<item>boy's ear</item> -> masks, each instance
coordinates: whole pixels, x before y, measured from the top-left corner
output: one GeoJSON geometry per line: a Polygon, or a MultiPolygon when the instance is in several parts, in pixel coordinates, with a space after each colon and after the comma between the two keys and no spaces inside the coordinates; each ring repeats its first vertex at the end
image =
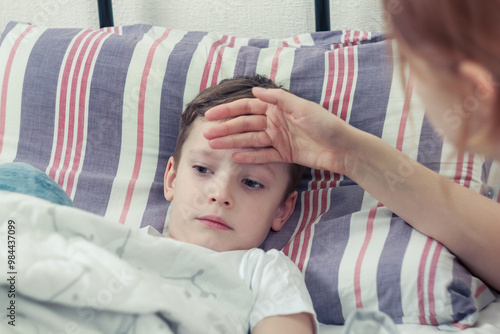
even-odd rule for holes
{"type": "Polygon", "coordinates": [[[293,191],[287,198],[280,206],[273,221],[271,228],[274,231],[278,231],[282,228],[293,212],[295,207],[296,202],[298,195],[298,191],[293,191]]]}
{"type": "Polygon", "coordinates": [[[164,195],[167,201],[173,201],[175,182],[176,174],[174,157],[170,157],[168,161],[164,177],[164,195]]]}

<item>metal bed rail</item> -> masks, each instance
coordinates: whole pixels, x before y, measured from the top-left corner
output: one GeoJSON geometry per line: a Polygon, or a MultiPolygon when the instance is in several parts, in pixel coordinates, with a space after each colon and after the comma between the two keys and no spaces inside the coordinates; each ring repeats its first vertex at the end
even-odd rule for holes
{"type": "MultiPolygon", "coordinates": [[[[315,15],[316,31],[330,31],[330,15],[329,0],[315,0],[315,15]]],[[[113,26],[114,25],[112,4],[112,0],[97,0],[98,4],[99,18],[100,26],[101,28],[113,26]]]]}
{"type": "Polygon", "coordinates": [[[330,31],[330,1],[328,0],[315,0],[315,15],[316,31],[330,31]]]}
{"type": "Polygon", "coordinates": [[[112,4],[112,0],[97,0],[98,4],[99,20],[100,24],[100,28],[109,27],[114,26],[113,13],[112,4]]]}

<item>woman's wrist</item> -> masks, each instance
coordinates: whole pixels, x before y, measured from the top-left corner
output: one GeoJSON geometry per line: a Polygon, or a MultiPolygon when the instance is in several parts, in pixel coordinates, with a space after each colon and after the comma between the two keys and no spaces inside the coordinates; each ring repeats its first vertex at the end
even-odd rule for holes
{"type": "Polygon", "coordinates": [[[334,138],[329,141],[329,145],[326,156],[329,158],[325,169],[348,176],[349,178],[354,179],[358,175],[363,175],[364,171],[362,169],[366,162],[364,161],[367,157],[365,150],[371,141],[378,139],[346,123],[344,123],[339,126],[334,127],[335,131],[334,138]]]}
{"type": "Polygon", "coordinates": [[[378,137],[355,128],[351,129],[344,157],[344,170],[343,174],[359,184],[365,184],[364,179],[368,176],[371,178],[383,178],[389,167],[392,163],[390,162],[395,159],[393,148],[378,137]]]}

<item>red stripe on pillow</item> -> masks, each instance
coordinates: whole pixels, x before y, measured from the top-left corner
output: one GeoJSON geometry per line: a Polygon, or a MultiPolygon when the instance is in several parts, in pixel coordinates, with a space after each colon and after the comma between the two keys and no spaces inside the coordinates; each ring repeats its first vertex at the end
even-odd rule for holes
{"type": "Polygon", "coordinates": [[[432,259],[431,264],[428,282],[428,289],[427,291],[428,297],[429,319],[432,326],[438,326],[439,324],[436,317],[436,312],[434,290],[436,281],[436,277],[438,266],[439,258],[443,247],[441,243],[437,242],[436,241],[436,245],[432,259]]]}
{"type": "Polygon", "coordinates": [[[474,166],[474,153],[469,152],[468,155],[467,169],[466,172],[464,183],[464,187],[469,188],[470,188],[472,177],[473,170],[474,166]]]}
{"type": "Polygon", "coordinates": [[[425,270],[427,260],[432,244],[434,240],[428,236],[424,248],[420,261],[418,273],[417,284],[418,304],[420,316],[419,317],[420,324],[427,325],[426,315],[425,298],[424,292],[425,270]]]}
{"type": "Polygon", "coordinates": [[[354,49],[352,46],[348,46],[346,51],[347,55],[343,54],[347,61],[348,73],[342,104],[342,108],[340,114],[340,118],[345,121],[347,120],[347,116],[349,107],[349,103],[351,96],[355,72],[354,49]]]}
{"type": "Polygon", "coordinates": [[[6,112],[8,85],[11,70],[15,55],[19,46],[21,42],[24,38],[35,26],[29,26],[17,39],[14,44],[11,50],[7,61],[2,88],[2,93],[0,103],[0,153],[2,152],[4,135],[5,133],[5,128],[6,112]]]}
{"type": "MultiPolygon", "coordinates": [[[[72,71],[73,62],[82,42],[92,31],[90,30],[85,30],[78,36],[72,45],[65,62],[63,71],[62,80],[59,90],[58,128],[56,136],[56,145],[52,165],[48,173],[49,177],[55,180],[56,178],[56,173],[60,163],[63,148],[65,139],[65,130],[67,102],[67,95],[70,88],[69,84],[72,71]]],[[[64,184],[59,183],[60,187],[64,184]]]]}
{"type": "Polygon", "coordinates": [[[228,36],[229,35],[224,35],[221,39],[214,43],[212,45],[209,52],[209,55],[205,64],[204,70],[200,86],[200,92],[206,89],[208,85],[208,81],[214,57],[214,55],[218,47],[222,45],[227,42],[228,36]]]}
{"type": "MultiPolygon", "coordinates": [[[[79,100],[78,103],[80,105],[82,97],[77,90],[80,82],[82,82],[80,90],[85,89],[86,83],[83,83],[86,79],[85,71],[82,71],[83,63],[85,57],[88,49],[91,48],[88,57],[92,57],[92,49],[91,45],[95,43],[95,36],[107,34],[104,32],[95,32],[86,40],[79,53],[76,64],[74,68],[73,76],[71,84],[69,112],[68,117],[68,132],[66,138],[66,149],[64,155],[64,161],[59,173],[58,182],[63,188],[65,176],[69,165],[70,160],[73,154],[73,148],[76,113],[80,113],[81,111],[77,109],[77,96],[79,100]]],[[[71,190],[66,188],[66,193],[71,194],[71,190]]],[[[83,125],[83,121],[76,123],[83,125]]],[[[85,100],[85,96],[83,96],[83,103],[85,100]]],[[[62,126],[59,123],[59,128],[62,126]]],[[[78,135],[77,138],[81,139],[78,135]]]]}
{"type": "Polygon", "coordinates": [[[226,47],[232,48],[234,47],[236,38],[233,36],[230,41],[229,45],[225,47],[225,45],[221,47],[217,57],[214,70],[212,76],[212,81],[211,85],[214,86],[218,83],[218,79],[222,63],[223,57],[224,52],[226,47]]]}
{"type": "Polygon", "coordinates": [[[145,98],[148,78],[155,52],[159,44],[166,39],[171,31],[171,29],[167,29],[160,38],[155,41],[149,51],[148,54],[141,81],[139,96],[138,114],[137,135],[137,142],[135,162],[132,176],[129,182],[124,205],[119,220],[120,223],[124,224],[129,210],[135,186],[140,170],[142,160],[142,156],[144,135],[144,114],[145,98]]]}
{"type": "Polygon", "coordinates": [[[331,112],[330,105],[331,107],[330,102],[331,96],[333,89],[333,85],[335,78],[336,71],[335,70],[335,52],[332,51],[327,53],[328,61],[328,79],[327,79],[325,95],[323,103],[323,107],[331,112]]]}
{"type": "Polygon", "coordinates": [[[361,291],[361,269],[365,254],[372,237],[373,231],[374,220],[377,212],[377,208],[372,208],[369,213],[366,230],[365,239],[363,243],[359,254],[356,262],[354,276],[354,290],[356,302],[356,308],[363,308],[362,298],[361,291]]]}
{"type": "Polygon", "coordinates": [[[76,172],[78,171],[83,149],[85,122],[87,92],[90,88],[89,78],[92,65],[95,61],[98,47],[102,44],[103,40],[111,34],[109,33],[105,33],[98,37],[95,41],[87,58],[81,82],[79,104],[77,134],[76,146],[74,154],[73,164],[69,174],[66,190],[68,194],[72,193],[76,172]]]}
{"type": "Polygon", "coordinates": [[[337,75],[338,79],[337,80],[337,84],[335,88],[335,92],[333,101],[332,106],[332,113],[340,117],[339,110],[338,111],[340,98],[342,92],[344,76],[345,76],[345,60],[341,53],[342,53],[343,49],[338,51],[338,64],[337,75]]]}
{"type": "Polygon", "coordinates": [[[403,143],[408,117],[409,110],[412,97],[413,87],[413,81],[411,71],[408,76],[408,81],[406,87],[406,91],[402,114],[400,122],[398,135],[397,139],[396,148],[401,151],[403,147],[403,143]]]}
{"type": "Polygon", "coordinates": [[[282,47],[278,47],[273,58],[272,63],[271,71],[270,75],[270,79],[274,82],[276,78],[278,68],[279,64],[279,57],[283,49],[282,47]]]}
{"type": "Polygon", "coordinates": [[[482,283],[484,284],[482,284],[477,288],[475,293],[474,296],[476,298],[478,298],[483,292],[487,290],[487,288],[486,284],[482,283]]]}

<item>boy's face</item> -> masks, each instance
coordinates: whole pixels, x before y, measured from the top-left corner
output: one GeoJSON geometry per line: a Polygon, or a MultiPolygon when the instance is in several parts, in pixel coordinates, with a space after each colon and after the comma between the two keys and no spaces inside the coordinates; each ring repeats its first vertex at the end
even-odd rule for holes
{"type": "Polygon", "coordinates": [[[202,133],[212,124],[204,119],[198,117],[191,126],[190,133],[183,146],[180,162],[170,158],[165,175],[164,191],[166,199],[172,202],[169,226],[169,236],[177,240],[191,243],[218,251],[256,248],[263,242],[271,228],[276,231],[280,230],[293,211],[298,192],[292,193],[283,203],[283,198],[289,179],[288,165],[284,163],[250,164],[236,164],[231,157],[235,150],[212,150],[202,133]]]}

